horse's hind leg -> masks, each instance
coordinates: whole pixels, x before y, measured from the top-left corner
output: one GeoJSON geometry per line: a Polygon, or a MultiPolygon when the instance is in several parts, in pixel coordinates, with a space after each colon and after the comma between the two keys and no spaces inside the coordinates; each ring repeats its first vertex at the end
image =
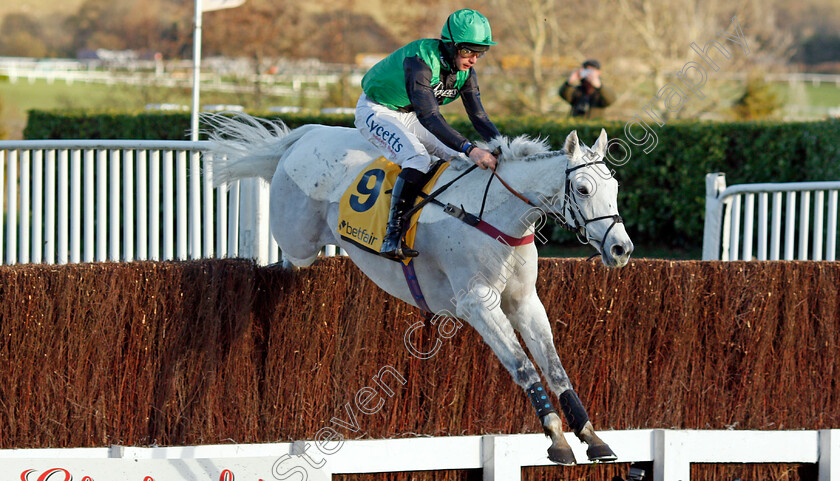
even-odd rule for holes
{"type": "MultiPolygon", "coordinates": [[[[529,350],[546,377],[549,387],[559,398],[561,410],[564,414],[568,423],[577,437],[588,445],[587,456],[591,461],[614,461],[617,457],[611,448],[597,435],[585,409],[574,390],[557,353],[554,343],[549,321],[544,308],[535,290],[527,292],[523,299],[517,299],[508,292],[503,296],[502,307],[513,324],[520,333],[529,350]]],[[[562,426],[558,416],[554,414],[555,419],[543,420],[544,426],[547,421],[552,429],[562,433],[562,426]]]]}
{"type": "Polygon", "coordinates": [[[323,245],[332,238],[326,219],[328,203],[311,199],[285,175],[281,166],[272,181],[270,197],[270,229],[282,252],[282,264],[284,268],[296,268],[307,267],[314,263],[323,245]]]}
{"type": "Polygon", "coordinates": [[[523,349],[517,338],[513,327],[498,305],[489,309],[481,300],[488,299],[487,287],[475,287],[460,300],[457,307],[457,316],[466,319],[479,333],[511,375],[516,383],[526,391],[540,418],[545,432],[552,439],[552,444],[548,451],[549,457],[553,462],[565,465],[573,465],[576,461],[571,448],[563,436],[561,420],[552,406],[540,381],[539,375],[523,349]]]}

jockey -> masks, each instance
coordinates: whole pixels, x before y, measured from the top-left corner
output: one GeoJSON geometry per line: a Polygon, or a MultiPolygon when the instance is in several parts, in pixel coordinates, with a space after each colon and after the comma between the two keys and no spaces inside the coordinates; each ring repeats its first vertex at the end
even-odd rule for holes
{"type": "Polygon", "coordinates": [[[424,176],[432,166],[434,157],[446,160],[465,154],[482,169],[495,168],[497,159],[488,151],[477,147],[448,124],[439,111],[439,107],[460,97],[472,124],[481,137],[488,141],[500,134],[482,106],[474,64],[494,44],[488,20],[476,10],[462,9],[451,14],[442,28],[440,39],[421,39],[407,44],[376,64],[367,72],[362,81],[363,92],[358,101],[355,113],[355,125],[368,140],[378,147],[386,159],[403,167],[393,188],[387,229],[380,252],[385,258],[400,259],[417,256],[418,252],[402,245],[403,214],[412,208],[421,189],[424,176]]]}

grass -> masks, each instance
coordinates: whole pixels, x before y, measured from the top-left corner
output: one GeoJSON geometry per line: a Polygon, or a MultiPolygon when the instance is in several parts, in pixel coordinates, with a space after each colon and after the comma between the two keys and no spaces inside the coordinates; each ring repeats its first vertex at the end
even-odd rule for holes
{"type": "Polygon", "coordinates": [[[817,87],[811,87],[809,90],[809,99],[812,105],[817,105],[830,106],[835,107],[840,105],[840,85],[824,83],[817,87]]]}
{"type": "MultiPolygon", "coordinates": [[[[163,88],[155,86],[140,87],[123,85],[110,86],[101,84],[91,84],[55,82],[50,84],[42,80],[31,83],[22,79],[13,84],[7,79],[0,79],[0,130],[5,129],[9,139],[20,139],[27,120],[27,111],[33,109],[87,109],[129,111],[142,110],[147,104],[170,103],[183,105],[189,107],[192,101],[192,89],[163,88]]],[[[266,109],[275,105],[300,105],[303,99],[306,108],[318,108],[313,99],[306,99],[270,96],[264,96],[259,106],[253,94],[232,94],[207,91],[202,91],[200,101],[201,105],[216,104],[228,104],[241,105],[250,110],[266,109]]]]}
{"type": "Polygon", "coordinates": [[[840,86],[833,83],[821,83],[817,87],[811,84],[807,84],[804,89],[790,86],[786,84],[782,89],[785,94],[785,98],[792,102],[796,97],[796,91],[800,91],[804,90],[804,99],[807,103],[807,105],[823,107],[835,107],[840,105],[840,86]]]}

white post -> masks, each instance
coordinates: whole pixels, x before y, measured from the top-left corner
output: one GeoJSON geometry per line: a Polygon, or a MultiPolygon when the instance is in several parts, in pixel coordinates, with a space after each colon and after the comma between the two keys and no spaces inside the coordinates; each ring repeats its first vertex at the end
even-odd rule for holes
{"type": "Polygon", "coordinates": [[[228,190],[227,186],[223,185],[216,188],[217,229],[216,234],[216,253],[215,257],[220,258],[228,256],[228,232],[229,228],[228,221],[228,190]]]}
{"type": "Polygon", "coordinates": [[[482,444],[483,481],[521,481],[521,467],[518,462],[514,459],[514,447],[510,445],[514,441],[508,436],[500,436],[486,435],[481,438],[482,444]]]}
{"type": "Polygon", "coordinates": [[[706,175],[706,205],[702,260],[719,260],[721,245],[722,205],[717,196],[726,188],[725,174],[721,173],[711,173],[706,175]]]}
{"type": "Polygon", "coordinates": [[[78,148],[71,151],[71,173],[70,192],[71,196],[70,213],[70,262],[77,263],[81,261],[82,250],[81,247],[82,229],[81,222],[81,206],[82,202],[81,195],[81,166],[82,162],[81,157],[81,152],[78,148]]]}
{"type": "Polygon", "coordinates": [[[213,195],[212,174],[210,170],[205,168],[208,164],[208,159],[211,154],[204,152],[202,154],[204,162],[202,163],[205,167],[202,185],[203,205],[203,257],[208,258],[213,257],[214,250],[213,221],[213,216],[214,212],[213,205],[213,195]]]}
{"type": "Polygon", "coordinates": [[[5,179],[4,180],[6,159],[6,150],[0,150],[0,264],[4,264],[4,244],[2,228],[5,225],[3,221],[4,215],[3,203],[5,179]]]}
{"type": "Polygon", "coordinates": [[[17,212],[17,180],[18,151],[12,149],[9,153],[7,161],[7,193],[6,203],[7,213],[6,238],[6,264],[13,264],[17,262],[17,236],[16,227],[18,219],[17,212]]]}
{"type": "Polygon", "coordinates": [[[47,153],[45,172],[45,219],[45,262],[51,264],[55,263],[56,237],[56,150],[50,149],[47,153]]]}
{"type": "Polygon", "coordinates": [[[97,149],[96,154],[96,165],[98,182],[96,188],[97,223],[96,230],[96,262],[103,262],[107,260],[108,232],[108,209],[107,188],[108,182],[102,181],[107,178],[107,151],[103,150],[97,149]]]}
{"type": "MultiPolygon", "coordinates": [[[[725,254],[721,256],[721,260],[727,260],[732,261],[739,260],[739,255],[738,248],[740,240],[740,235],[741,203],[742,195],[739,194],[734,196],[729,204],[728,213],[729,223],[724,222],[724,230],[728,224],[729,242],[729,247],[725,254]]],[[[724,232],[724,239],[727,235],[726,229],[724,232]]],[[[724,203],[728,203],[725,199],[724,203]]]]}
{"type": "Polygon", "coordinates": [[[819,447],[818,478],[819,481],[835,481],[840,480],[840,429],[833,429],[829,430],[819,430],[819,447]]]}
{"type": "Polygon", "coordinates": [[[202,0],[195,0],[193,51],[193,82],[192,103],[191,126],[190,138],[193,142],[198,140],[198,125],[199,103],[200,70],[201,52],[202,14],[202,0]]]}
{"type": "Polygon", "coordinates": [[[20,230],[19,247],[20,251],[19,258],[19,263],[30,263],[30,211],[31,191],[30,193],[31,154],[30,150],[22,150],[19,160],[20,164],[20,217],[19,224],[20,230]]]}
{"type": "Polygon", "coordinates": [[[745,195],[743,240],[741,260],[749,261],[753,259],[752,250],[753,252],[753,239],[754,217],[754,204],[755,196],[752,192],[745,195]]]}
{"type": "Polygon", "coordinates": [[[786,196],[786,208],[785,231],[784,260],[794,260],[795,217],[796,218],[796,191],[789,191],[786,196]]]}
{"type": "Polygon", "coordinates": [[[173,151],[168,150],[164,152],[163,171],[163,260],[171,260],[174,258],[174,194],[173,151]]]}
{"type": "Polygon", "coordinates": [[[160,261],[160,198],[161,188],[160,169],[160,150],[152,150],[150,158],[149,183],[149,204],[149,210],[150,214],[149,219],[149,259],[156,261],[160,261]]]}
{"type": "Polygon", "coordinates": [[[690,461],[683,456],[687,449],[684,433],[678,431],[662,430],[654,430],[654,481],[689,481],[690,477],[690,461]]]}
{"type": "Polygon", "coordinates": [[[269,242],[272,238],[270,231],[270,219],[269,215],[270,193],[270,184],[261,179],[257,179],[258,189],[257,195],[258,195],[259,228],[257,242],[257,253],[258,251],[257,262],[261,265],[269,265],[269,242]]]}
{"type": "Polygon", "coordinates": [[[771,243],[770,260],[780,260],[781,228],[782,192],[774,192],[773,195],[772,216],[771,233],[771,243]]]}
{"type": "Polygon", "coordinates": [[[176,257],[179,260],[187,260],[187,178],[186,151],[178,151],[176,169],[177,176],[176,199],[177,206],[176,208],[177,212],[176,223],[177,221],[176,240],[177,244],[176,257]]]}
{"type": "Polygon", "coordinates": [[[110,164],[110,187],[109,210],[109,261],[120,261],[120,236],[119,232],[120,212],[120,154],[119,150],[109,150],[110,164]]]}
{"type": "Polygon", "coordinates": [[[812,254],[812,260],[818,261],[823,259],[823,235],[824,230],[823,226],[824,208],[824,191],[817,191],[815,195],[814,231],[814,242],[812,254]]]}
{"type": "Polygon", "coordinates": [[[809,229],[810,213],[810,191],[805,191],[801,193],[800,204],[799,240],[798,253],[799,260],[808,260],[809,229]]]}
{"type": "Polygon", "coordinates": [[[69,199],[68,150],[59,150],[58,173],[57,179],[58,185],[58,196],[57,200],[58,214],[57,243],[57,255],[56,259],[58,264],[68,264],[68,205],[69,199]]]}
{"type": "Polygon", "coordinates": [[[126,262],[135,260],[134,235],[134,151],[127,149],[123,151],[123,180],[124,184],[123,201],[123,212],[124,232],[123,236],[124,248],[124,259],[126,262]]]}
{"type": "Polygon", "coordinates": [[[148,260],[148,248],[149,244],[148,223],[149,212],[148,207],[148,183],[147,170],[148,168],[147,151],[141,149],[136,152],[136,182],[137,188],[136,195],[137,199],[136,206],[137,215],[136,246],[137,258],[141,260],[148,260]]]}
{"type": "Polygon", "coordinates": [[[758,227],[758,260],[762,261],[767,260],[768,228],[768,221],[767,217],[768,213],[768,192],[761,192],[759,195],[759,212],[758,216],[759,220],[758,227]]]}
{"type": "Polygon", "coordinates": [[[268,204],[269,200],[267,183],[261,179],[254,178],[240,180],[240,203],[239,256],[246,258],[254,258],[259,265],[267,265],[269,257],[268,248],[269,233],[268,204]]]}
{"type": "Polygon", "coordinates": [[[189,246],[189,257],[192,259],[197,259],[202,257],[201,246],[201,209],[200,205],[201,197],[201,172],[198,152],[190,151],[189,176],[189,235],[190,239],[189,246]]]}
{"type": "Polygon", "coordinates": [[[84,153],[84,165],[83,170],[85,195],[83,200],[84,206],[84,217],[83,236],[84,252],[82,257],[84,262],[94,262],[94,228],[95,224],[94,207],[94,196],[93,194],[95,186],[94,181],[94,150],[90,149],[86,149],[84,153]]]}
{"type": "Polygon", "coordinates": [[[835,255],[837,235],[838,191],[836,190],[829,191],[828,212],[827,232],[826,251],[826,256],[825,260],[831,261],[835,261],[835,255]]]}
{"type": "Polygon", "coordinates": [[[279,247],[275,239],[269,228],[269,255],[268,264],[274,264],[280,261],[281,257],[280,254],[279,247]]]}
{"type": "Polygon", "coordinates": [[[229,218],[227,224],[228,228],[227,249],[226,253],[227,257],[237,257],[239,254],[239,244],[237,240],[239,235],[240,227],[240,190],[240,185],[244,181],[240,180],[235,182],[231,188],[228,198],[229,202],[228,212],[229,218]]]}
{"type": "MultiPolygon", "coordinates": [[[[43,184],[44,178],[43,151],[39,149],[34,152],[33,165],[33,177],[32,216],[34,228],[32,234],[32,263],[41,263],[43,258],[43,229],[44,225],[43,208],[43,184]]],[[[0,225],[2,221],[0,217],[0,225]]]]}

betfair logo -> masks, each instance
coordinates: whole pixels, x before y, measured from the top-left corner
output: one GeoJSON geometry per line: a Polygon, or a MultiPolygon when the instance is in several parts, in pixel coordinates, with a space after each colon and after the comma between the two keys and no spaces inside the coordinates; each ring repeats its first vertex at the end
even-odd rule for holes
{"type": "Polygon", "coordinates": [[[345,221],[342,221],[339,227],[340,233],[348,237],[349,237],[369,246],[373,244],[377,239],[373,232],[369,232],[365,229],[354,227],[345,221]]]}

